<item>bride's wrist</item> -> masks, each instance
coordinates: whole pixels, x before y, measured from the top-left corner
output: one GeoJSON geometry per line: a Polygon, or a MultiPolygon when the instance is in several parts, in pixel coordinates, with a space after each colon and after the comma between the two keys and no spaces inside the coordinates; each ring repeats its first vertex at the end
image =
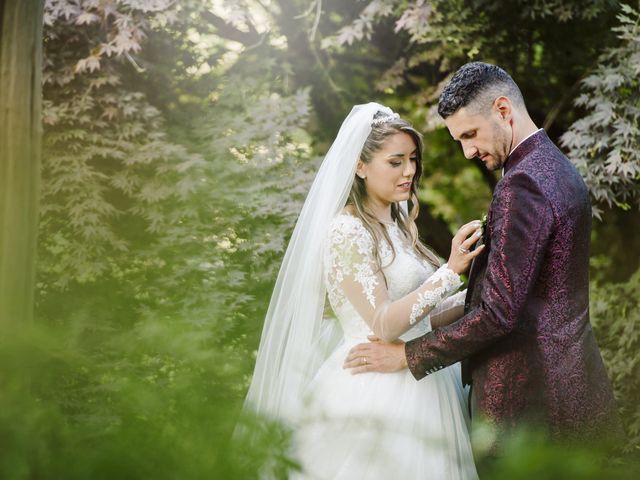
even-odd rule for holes
{"type": "Polygon", "coordinates": [[[460,275],[462,273],[457,265],[454,255],[451,255],[451,256],[443,266],[447,266],[450,270],[456,274],[460,275]]]}
{"type": "Polygon", "coordinates": [[[463,272],[453,263],[447,262],[441,266],[441,268],[445,268],[449,270],[451,272],[459,277],[463,272]]]}

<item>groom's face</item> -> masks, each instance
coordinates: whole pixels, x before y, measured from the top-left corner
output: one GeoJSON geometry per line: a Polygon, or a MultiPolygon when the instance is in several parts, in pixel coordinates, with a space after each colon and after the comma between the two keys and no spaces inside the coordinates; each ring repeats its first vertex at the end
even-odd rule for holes
{"type": "Polygon", "coordinates": [[[500,113],[493,110],[485,113],[470,113],[467,108],[463,107],[447,118],[445,122],[453,138],[461,144],[465,157],[471,159],[476,157],[480,159],[490,171],[497,170],[503,167],[510,152],[512,143],[513,133],[509,119],[503,118],[500,113]]]}

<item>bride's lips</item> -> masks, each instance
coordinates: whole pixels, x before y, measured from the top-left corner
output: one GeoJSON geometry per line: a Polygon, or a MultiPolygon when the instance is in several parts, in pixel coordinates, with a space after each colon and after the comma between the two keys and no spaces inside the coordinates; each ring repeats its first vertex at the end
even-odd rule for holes
{"type": "Polygon", "coordinates": [[[410,181],[397,185],[397,186],[403,190],[410,190],[412,182],[410,181]]]}

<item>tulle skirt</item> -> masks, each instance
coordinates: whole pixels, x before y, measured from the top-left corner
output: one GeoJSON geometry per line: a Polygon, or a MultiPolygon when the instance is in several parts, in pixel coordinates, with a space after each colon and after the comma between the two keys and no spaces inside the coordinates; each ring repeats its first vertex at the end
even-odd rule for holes
{"type": "Polygon", "coordinates": [[[389,480],[432,479],[477,479],[468,432],[467,395],[461,384],[459,363],[448,367],[417,381],[408,370],[390,374],[368,373],[353,375],[341,367],[349,349],[363,340],[353,340],[345,342],[334,351],[317,373],[306,395],[304,413],[294,433],[294,452],[302,466],[302,471],[290,477],[294,479],[334,480],[381,479],[389,480]]]}

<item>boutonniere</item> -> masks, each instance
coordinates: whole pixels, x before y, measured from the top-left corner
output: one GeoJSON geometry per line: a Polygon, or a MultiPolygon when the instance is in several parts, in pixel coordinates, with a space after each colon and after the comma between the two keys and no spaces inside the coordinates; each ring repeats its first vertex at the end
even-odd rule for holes
{"type": "Polygon", "coordinates": [[[481,236],[484,240],[485,236],[485,235],[487,223],[487,215],[485,212],[481,218],[481,227],[480,225],[481,236]]]}

